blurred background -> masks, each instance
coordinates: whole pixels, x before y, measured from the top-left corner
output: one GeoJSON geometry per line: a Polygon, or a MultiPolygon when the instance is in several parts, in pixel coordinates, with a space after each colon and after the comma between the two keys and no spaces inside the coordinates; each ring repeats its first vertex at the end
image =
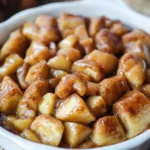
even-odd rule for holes
{"type": "Polygon", "coordinates": [[[145,15],[150,16],[150,0],[125,0],[125,1],[129,6],[130,7],[136,11],[145,15]]]}
{"type": "MultiPolygon", "coordinates": [[[[35,7],[38,6],[49,3],[54,2],[67,1],[65,0],[0,0],[0,22],[1,22],[7,19],[11,16],[19,11],[29,8],[35,7]]],[[[67,0],[70,1],[74,1],[72,0],[67,0]]]]}
{"type": "MultiPolygon", "coordinates": [[[[7,19],[11,16],[19,11],[29,8],[35,7],[38,6],[49,3],[53,2],[64,1],[68,1],[66,0],[0,0],[0,22],[1,22],[7,19]]],[[[150,0],[124,0],[125,3],[130,7],[136,11],[145,15],[150,16],[150,0]]],[[[67,0],[70,1],[74,1],[72,0],[67,0]]],[[[94,0],[93,1],[94,3],[94,0]]]]}

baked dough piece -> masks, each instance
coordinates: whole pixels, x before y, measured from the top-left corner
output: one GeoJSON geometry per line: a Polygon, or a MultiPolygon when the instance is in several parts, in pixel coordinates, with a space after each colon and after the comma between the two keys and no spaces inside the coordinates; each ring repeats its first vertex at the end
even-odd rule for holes
{"type": "Polygon", "coordinates": [[[127,136],[129,139],[136,136],[148,128],[150,123],[150,102],[145,95],[138,91],[133,91],[129,92],[125,95],[117,102],[114,104],[113,108],[113,112],[118,116],[125,128],[127,132],[127,136]]]}
{"type": "Polygon", "coordinates": [[[118,76],[115,76],[105,79],[101,82],[100,83],[100,94],[104,99],[107,105],[110,106],[122,96],[122,94],[123,94],[127,91],[129,90],[127,83],[124,77],[118,76]]]}
{"type": "Polygon", "coordinates": [[[62,121],[71,122],[75,122],[84,124],[88,124],[93,121],[95,121],[95,118],[89,110],[84,101],[78,94],[75,93],[71,95],[63,100],[63,101],[56,110],[55,117],[60,120],[62,121]]]}
{"type": "Polygon", "coordinates": [[[101,96],[89,96],[86,102],[86,104],[94,116],[98,118],[99,117],[103,115],[107,112],[107,109],[106,104],[104,100],[101,96]]]}
{"type": "Polygon", "coordinates": [[[92,131],[89,127],[78,123],[70,122],[65,122],[64,125],[65,129],[64,132],[64,136],[65,140],[67,143],[68,144],[72,147],[75,147],[82,143],[91,133],[92,131]]]}
{"type": "Polygon", "coordinates": [[[30,127],[32,131],[34,131],[40,138],[42,142],[42,143],[54,146],[58,146],[61,140],[64,129],[64,127],[62,123],[62,122],[55,118],[48,115],[40,115],[35,118],[35,119],[32,123],[30,127]]]}
{"type": "Polygon", "coordinates": [[[102,52],[98,50],[93,50],[90,54],[86,55],[85,58],[86,59],[90,61],[94,61],[98,63],[102,68],[105,74],[111,73],[116,67],[118,62],[117,56],[116,58],[114,55],[108,53],[102,52]]]}
{"type": "Polygon", "coordinates": [[[5,76],[2,81],[0,85],[0,113],[14,113],[18,104],[20,99],[21,99],[22,95],[22,92],[18,85],[9,77],[7,76],[5,76]]]}
{"type": "Polygon", "coordinates": [[[48,81],[43,80],[40,80],[36,81],[29,86],[24,93],[24,94],[17,107],[17,112],[16,112],[18,116],[22,118],[22,117],[25,118],[34,118],[36,116],[38,109],[39,102],[41,101],[43,95],[49,91],[49,85],[48,81]]]}
{"type": "Polygon", "coordinates": [[[118,120],[117,117],[113,116],[108,116],[98,119],[94,125],[92,137],[91,136],[93,143],[94,141],[97,145],[102,146],[118,143],[125,140],[126,138],[125,131],[124,133],[123,129],[118,120]]]}
{"type": "Polygon", "coordinates": [[[145,61],[140,57],[132,53],[127,53],[123,55],[120,60],[118,69],[117,74],[117,75],[124,76],[126,79],[128,83],[132,89],[140,87],[144,82],[146,80],[147,76],[147,70],[145,61]]]}
{"type": "Polygon", "coordinates": [[[71,71],[74,72],[84,73],[85,74],[91,78],[92,81],[93,79],[93,82],[99,82],[103,79],[104,75],[103,69],[102,68],[99,64],[94,61],[86,60],[87,59],[83,59],[79,60],[73,63],[71,71]]]}

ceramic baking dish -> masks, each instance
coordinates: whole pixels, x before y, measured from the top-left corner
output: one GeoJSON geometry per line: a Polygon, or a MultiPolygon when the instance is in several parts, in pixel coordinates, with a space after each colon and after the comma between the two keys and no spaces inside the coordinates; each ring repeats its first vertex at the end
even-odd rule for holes
{"type": "MultiPolygon", "coordinates": [[[[53,16],[57,16],[64,12],[75,14],[79,14],[85,16],[100,16],[104,15],[112,19],[118,19],[120,20],[127,25],[132,28],[139,28],[144,30],[149,33],[150,33],[150,19],[133,11],[126,6],[121,0],[83,0],[85,1],[72,2],[54,3],[31,9],[24,11],[21,12],[12,17],[8,20],[0,24],[0,44],[2,44],[8,36],[10,32],[21,26],[24,22],[34,20],[38,15],[43,14],[48,14],[53,16]]],[[[35,143],[24,139],[20,137],[9,132],[1,127],[0,128],[0,146],[1,146],[7,150],[60,150],[64,148],[59,148],[35,143]]],[[[117,144],[109,146],[99,148],[95,148],[95,150],[148,150],[149,147],[150,149],[150,130],[148,130],[136,137],[127,141],[117,144]]]]}

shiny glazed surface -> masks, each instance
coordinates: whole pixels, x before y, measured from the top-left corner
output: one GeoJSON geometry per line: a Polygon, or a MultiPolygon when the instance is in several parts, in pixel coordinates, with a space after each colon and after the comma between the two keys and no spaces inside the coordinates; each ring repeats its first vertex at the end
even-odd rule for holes
{"type": "Polygon", "coordinates": [[[0,56],[2,64],[0,69],[1,83],[0,91],[1,93],[0,105],[1,119],[2,126],[12,132],[32,141],[47,144],[52,146],[86,148],[98,147],[118,143],[136,136],[149,128],[150,103],[148,98],[149,90],[149,59],[146,54],[149,54],[150,36],[143,31],[136,29],[132,31],[126,27],[119,21],[113,21],[105,17],[84,18],[80,16],[74,16],[69,14],[65,14],[57,18],[51,17],[43,15],[38,17],[34,23],[26,23],[19,29],[13,32],[1,48],[0,56]],[[140,42],[142,46],[138,46],[140,42]]]}

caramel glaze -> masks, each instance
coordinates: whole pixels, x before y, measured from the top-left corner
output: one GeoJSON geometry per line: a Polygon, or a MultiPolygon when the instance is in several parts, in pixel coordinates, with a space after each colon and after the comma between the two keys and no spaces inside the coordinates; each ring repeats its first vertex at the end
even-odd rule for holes
{"type": "Polygon", "coordinates": [[[9,38],[0,48],[0,82],[0,125],[6,129],[29,140],[43,143],[44,144],[66,148],[70,148],[85,149],[104,146],[119,143],[136,136],[149,128],[150,124],[150,100],[149,102],[150,94],[150,62],[149,58],[150,54],[150,34],[138,29],[131,30],[118,20],[112,20],[104,16],[91,18],[82,16],[64,13],[58,17],[53,17],[46,15],[41,15],[33,22],[27,22],[21,27],[11,33],[9,38]],[[53,115],[48,115],[49,111],[53,115]]]}

